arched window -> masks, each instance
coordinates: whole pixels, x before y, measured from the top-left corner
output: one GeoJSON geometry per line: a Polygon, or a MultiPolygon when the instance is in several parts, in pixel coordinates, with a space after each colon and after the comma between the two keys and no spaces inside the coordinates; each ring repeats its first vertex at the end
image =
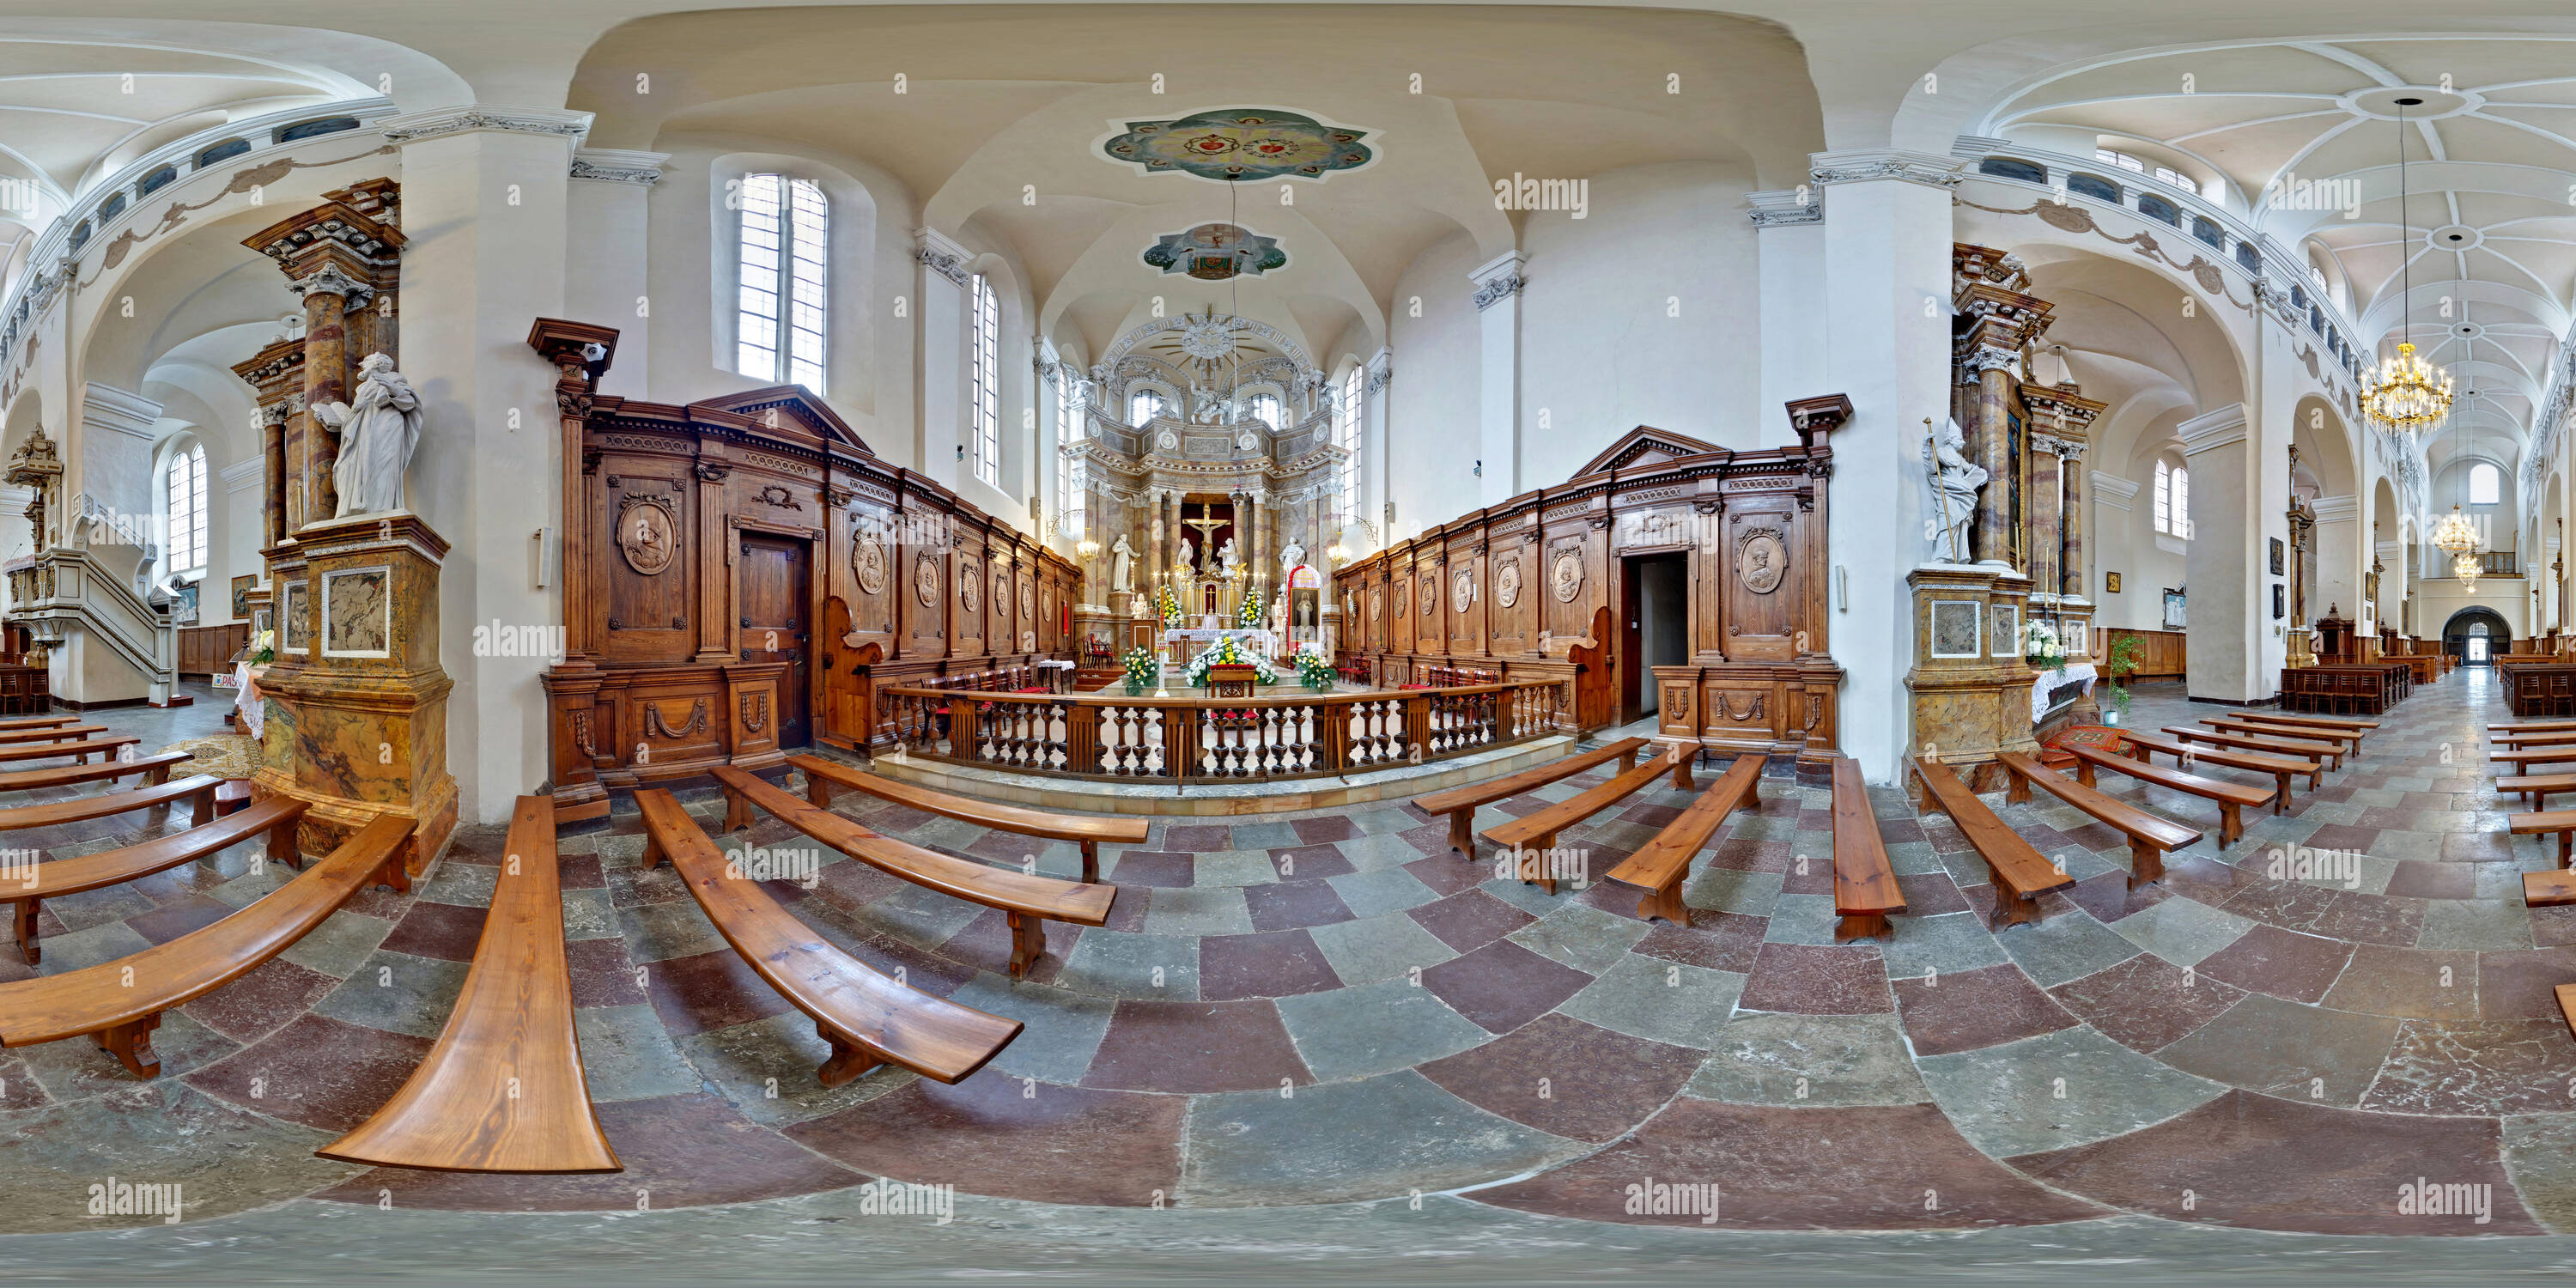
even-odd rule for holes
{"type": "Polygon", "coordinates": [[[1069,448],[1083,437],[1079,420],[1081,405],[1080,385],[1068,364],[1059,372],[1055,427],[1056,485],[1059,513],[1074,516],[1074,530],[1065,534],[1078,541],[1086,534],[1087,516],[1083,515],[1084,499],[1076,495],[1076,472],[1069,448]]]}
{"type": "Polygon", "coordinates": [[[2153,510],[2153,527],[2156,532],[2187,539],[2193,536],[2188,508],[2188,469],[2159,460],[2155,463],[2153,510]]]}
{"type": "Polygon", "coordinates": [[[208,486],[206,457],[202,445],[192,445],[172,452],[165,467],[169,548],[166,569],[174,574],[204,570],[208,560],[208,486]]]}
{"type": "Polygon", "coordinates": [[[1169,402],[1162,392],[1148,388],[1139,388],[1130,394],[1129,424],[1142,429],[1154,419],[1168,414],[1169,402]]]}
{"type": "Polygon", "coordinates": [[[1275,432],[1280,428],[1282,404],[1278,395],[1270,393],[1253,394],[1246,402],[1247,415],[1250,419],[1261,422],[1275,432]]]}
{"type": "Polygon", "coordinates": [[[739,279],[737,333],[737,370],[743,375],[774,382],[800,384],[819,394],[824,391],[828,212],[825,197],[814,182],[775,174],[753,174],[740,180],[738,244],[739,279]]]}
{"type": "Polygon", "coordinates": [[[2470,505],[2495,506],[2500,502],[2500,471],[2492,464],[2480,461],[2471,467],[2468,478],[2468,496],[2470,505]]]}
{"type": "Polygon", "coordinates": [[[970,358],[972,456],[975,476],[988,484],[999,487],[998,299],[985,274],[975,274],[970,281],[971,350],[970,358]]]}
{"type": "Polygon", "coordinates": [[[1346,515],[1357,514],[1359,507],[1359,463],[1364,405],[1365,375],[1363,366],[1355,364],[1343,377],[1335,424],[1335,442],[1346,454],[1339,471],[1339,484],[1342,494],[1342,510],[1346,515]]]}

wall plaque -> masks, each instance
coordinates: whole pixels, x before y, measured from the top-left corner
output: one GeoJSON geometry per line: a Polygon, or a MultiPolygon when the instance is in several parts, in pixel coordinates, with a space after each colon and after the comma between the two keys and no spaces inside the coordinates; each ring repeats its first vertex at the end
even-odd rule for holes
{"type": "Polygon", "coordinates": [[[629,495],[623,498],[617,523],[618,545],[626,561],[639,575],[652,576],[668,570],[676,556],[677,517],[670,497],[629,495]]]}

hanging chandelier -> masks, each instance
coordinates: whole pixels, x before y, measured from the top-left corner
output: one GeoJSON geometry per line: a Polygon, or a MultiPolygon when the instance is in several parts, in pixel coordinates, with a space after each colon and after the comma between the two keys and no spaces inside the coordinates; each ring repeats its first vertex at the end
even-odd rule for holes
{"type": "Polygon", "coordinates": [[[2453,513],[2438,522],[2432,536],[2432,545],[2456,555],[2465,555],[2475,552],[2482,544],[2473,526],[2459,507],[2455,505],[2453,513]]]}
{"type": "MultiPolygon", "coordinates": [[[[2414,433],[2435,430],[2445,421],[2453,400],[2453,383],[2448,373],[2417,356],[2413,345],[2405,339],[2405,311],[2411,296],[2411,253],[2401,255],[2401,338],[2396,355],[2363,373],[2363,411],[2369,420],[2390,430],[2414,433]]],[[[2407,218],[2407,173],[2404,142],[2404,108],[2422,102],[2416,97],[2396,99],[2401,179],[2401,250],[2411,250],[2411,226],[2407,218]]]]}
{"type": "Polygon", "coordinates": [[[2481,570],[2481,561],[2478,555],[2474,553],[2463,552],[2455,555],[2453,562],[2453,572],[2462,585],[2465,591],[2474,592],[2481,570]]]}

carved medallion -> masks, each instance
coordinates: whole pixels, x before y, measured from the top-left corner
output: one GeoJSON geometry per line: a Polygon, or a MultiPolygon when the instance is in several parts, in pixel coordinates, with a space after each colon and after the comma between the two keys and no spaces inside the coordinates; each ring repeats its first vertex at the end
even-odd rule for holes
{"type": "Polygon", "coordinates": [[[862,530],[855,538],[852,560],[852,567],[857,584],[864,593],[873,596],[882,594],[886,584],[887,562],[884,547],[873,534],[862,530]]]}
{"type": "Polygon", "coordinates": [[[1394,582],[1394,606],[1393,617],[1399,620],[1408,612],[1409,604],[1410,580],[1394,582]]]}
{"type": "Polygon", "coordinates": [[[671,498],[659,496],[628,496],[623,499],[617,525],[617,542],[624,557],[637,574],[655,576],[668,569],[676,558],[676,516],[671,498]]]}
{"type": "Polygon", "coordinates": [[[1507,557],[1500,562],[1495,574],[1497,601],[1502,608],[1509,609],[1515,606],[1521,586],[1519,560],[1515,557],[1507,557]]]}
{"type": "Polygon", "coordinates": [[[1769,594],[1778,588],[1785,572],[1787,557],[1785,548],[1778,536],[1767,530],[1757,532],[1740,545],[1736,570],[1740,583],[1756,594],[1769,594]]]}
{"type": "Polygon", "coordinates": [[[913,577],[917,597],[922,607],[935,609],[938,603],[940,574],[937,557],[929,552],[918,553],[913,577]]]}
{"type": "Polygon", "coordinates": [[[1244,451],[1251,451],[1256,449],[1258,445],[1258,440],[1255,434],[1249,431],[1245,431],[1239,435],[1236,441],[1237,449],[1244,451]]]}
{"type": "Polygon", "coordinates": [[[1020,613],[1023,618],[1033,618],[1035,605],[1034,587],[1031,583],[1023,582],[1020,586],[1019,601],[1020,613]]]}
{"type": "Polygon", "coordinates": [[[1472,571],[1462,568],[1453,579],[1452,602],[1455,611],[1463,615],[1469,610],[1473,602],[1475,589],[1472,571]]]}
{"type": "Polygon", "coordinates": [[[1422,615],[1429,617],[1435,613],[1438,597],[1436,582],[1431,574],[1426,573],[1421,579],[1420,604],[1422,615]]]}
{"type": "Polygon", "coordinates": [[[967,612],[972,613],[980,610],[982,578],[970,570],[961,572],[959,583],[960,603],[967,612]]]}
{"type": "Polygon", "coordinates": [[[1012,601],[1010,575],[1006,567],[998,564],[993,567],[993,583],[991,601],[995,606],[997,613],[1008,613],[1012,601]]]}
{"type": "Polygon", "coordinates": [[[1370,598],[1369,619],[1373,624],[1383,619],[1384,600],[1383,592],[1373,592],[1370,598]]]}
{"type": "Polygon", "coordinates": [[[1583,562],[1578,551],[1568,550],[1559,553],[1551,571],[1551,581],[1555,598],[1561,603],[1571,603],[1581,591],[1584,578],[1583,562]]]}
{"type": "Polygon", "coordinates": [[[1178,435],[1169,429],[1165,429],[1158,436],[1156,442],[1158,450],[1165,452],[1177,451],[1179,447],[1178,435]]]}

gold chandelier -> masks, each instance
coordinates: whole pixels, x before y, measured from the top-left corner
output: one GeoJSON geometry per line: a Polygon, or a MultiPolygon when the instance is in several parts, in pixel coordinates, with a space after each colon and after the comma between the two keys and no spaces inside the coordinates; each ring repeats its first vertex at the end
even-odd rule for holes
{"type": "Polygon", "coordinates": [[[2464,555],[2477,551],[2482,544],[2473,526],[2459,507],[2455,505],[2453,513],[2445,517],[2437,524],[2432,536],[2432,545],[2456,555],[2464,555]]]}
{"type": "Polygon", "coordinates": [[[2474,592],[2481,570],[2481,560],[2477,554],[2464,552],[2455,555],[2453,563],[2454,574],[2462,585],[2465,591],[2474,592]]]}
{"type": "MultiPolygon", "coordinates": [[[[2401,339],[2397,354],[2364,373],[2362,407],[2367,419],[2391,431],[2428,432],[2440,428],[2451,408],[2453,387],[2449,374],[2417,356],[2413,345],[2405,340],[2405,309],[2411,301],[2411,255],[2402,258],[2400,308],[2401,339]]],[[[2401,183],[2401,247],[2411,243],[2411,225],[2408,221],[2404,108],[2422,102],[2416,97],[2396,99],[2401,183]]]]}

